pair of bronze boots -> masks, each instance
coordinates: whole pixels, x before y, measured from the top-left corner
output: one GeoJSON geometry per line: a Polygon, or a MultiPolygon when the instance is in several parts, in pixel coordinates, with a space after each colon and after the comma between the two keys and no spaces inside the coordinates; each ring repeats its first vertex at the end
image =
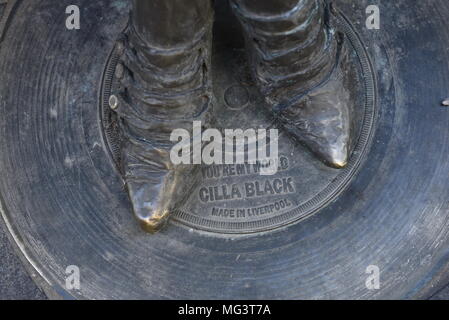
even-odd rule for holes
{"type": "MultiPolygon", "coordinates": [[[[198,7],[190,20],[186,18],[186,28],[192,25],[191,37],[182,37],[171,31],[172,25],[158,27],[161,33],[151,35],[151,22],[146,29],[141,27],[142,10],[161,10],[173,18],[186,16],[191,7],[182,9],[182,0],[144,2],[134,0],[134,10],[141,10],[133,14],[124,39],[124,49],[119,66],[122,70],[119,91],[114,93],[115,101],[114,109],[121,120],[120,125],[125,137],[122,149],[122,170],[135,215],[147,231],[156,232],[162,228],[169,218],[171,213],[185,198],[196,185],[199,178],[198,165],[174,165],[170,160],[170,151],[174,143],[170,141],[171,132],[176,129],[192,130],[192,121],[201,121],[206,127],[211,120],[210,107],[212,102],[211,63],[211,49],[213,16],[211,8],[198,7]],[[165,31],[168,45],[162,46],[157,40],[165,31]],[[179,3],[177,8],[171,7],[170,2],[179,3]]],[[[274,115],[293,138],[309,148],[320,160],[335,168],[343,168],[347,164],[350,140],[350,122],[349,111],[352,107],[346,82],[347,56],[344,40],[329,24],[329,7],[320,0],[288,0],[292,5],[270,13],[263,9],[254,9],[254,0],[234,0],[231,5],[244,30],[254,78],[274,115]]],[[[196,5],[203,0],[196,0],[191,3],[196,5]]],[[[179,30],[180,35],[189,31],[179,30]]]]}

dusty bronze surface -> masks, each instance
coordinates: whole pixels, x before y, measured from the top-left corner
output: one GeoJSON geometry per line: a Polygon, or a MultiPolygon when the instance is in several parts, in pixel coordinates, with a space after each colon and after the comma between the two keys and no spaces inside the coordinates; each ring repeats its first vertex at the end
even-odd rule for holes
{"type": "MultiPolygon", "coordinates": [[[[354,86],[350,93],[356,107],[350,112],[352,123],[351,156],[347,166],[340,170],[327,165],[302,144],[295,141],[278,120],[266,100],[254,78],[241,24],[233,13],[228,1],[216,2],[213,36],[212,67],[211,71],[213,86],[213,120],[212,127],[230,129],[279,128],[279,148],[280,164],[278,172],[273,176],[263,177],[259,172],[258,165],[243,164],[225,165],[200,165],[200,181],[197,186],[189,191],[185,199],[171,214],[171,229],[176,225],[181,225],[198,230],[229,234],[244,234],[276,229],[297,222],[322,210],[344,190],[350,180],[358,173],[365,154],[369,148],[375,114],[375,81],[364,46],[351,25],[340,12],[333,12],[330,18],[333,27],[345,35],[349,61],[348,78],[352,79],[354,86]],[[281,181],[283,185],[282,190],[278,188],[281,181]]],[[[105,70],[101,113],[106,145],[117,169],[122,166],[121,155],[121,139],[115,112],[110,106],[111,92],[116,92],[121,85],[119,78],[122,71],[118,64],[122,45],[116,44],[105,70]]]]}
{"type": "Polygon", "coordinates": [[[173,130],[182,128],[191,131],[193,121],[197,120],[207,124],[207,114],[211,103],[210,62],[210,53],[212,18],[212,11],[209,0],[199,0],[188,2],[175,0],[165,1],[153,1],[135,0],[129,25],[119,49],[123,51],[116,69],[121,85],[113,96],[118,98],[110,105],[121,119],[120,125],[124,139],[122,146],[122,171],[135,215],[147,231],[156,232],[166,223],[170,213],[184,198],[191,188],[195,187],[198,176],[197,166],[174,166],[170,160],[170,151],[173,145],[169,137],[173,130]]]}
{"type": "MultiPolygon", "coordinates": [[[[173,210],[183,203],[188,193],[196,188],[199,177],[197,166],[173,165],[170,160],[170,133],[176,129],[185,129],[192,132],[192,121],[201,120],[206,127],[210,123],[209,108],[212,102],[211,71],[211,54],[213,13],[210,0],[197,0],[187,4],[180,0],[158,1],[134,0],[128,28],[123,39],[118,45],[121,57],[114,73],[122,85],[113,94],[110,104],[121,120],[120,127],[124,137],[121,149],[122,171],[134,212],[145,228],[151,232],[158,231],[165,223],[173,210]]],[[[344,168],[348,163],[351,129],[351,111],[355,102],[349,92],[351,84],[348,78],[349,70],[344,36],[331,26],[329,8],[325,2],[320,0],[292,0],[272,1],[232,0],[233,10],[243,26],[253,76],[275,119],[295,138],[306,146],[325,163],[335,168],[344,168]]],[[[227,95],[235,97],[239,96],[238,89],[227,95]]]]}
{"type": "Polygon", "coordinates": [[[233,2],[234,11],[241,21],[246,32],[246,42],[250,51],[254,77],[261,91],[274,112],[287,130],[326,163],[337,168],[344,168],[348,163],[351,129],[351,116],[350,111],[354,102],[350,97],[349,91],[355,86],[348,78],[349,68],[347,60],[347,49],[344,43],[344,36],[336,31],[330,24],[330,9],[326,2],[321,0],[306,0],[294,1],[290,0],[276,1],[279,5],[269,5],[264,1],[241,0],[233,2]]]}
{"type": "MultiPolygon", "coordinates": [[[[2,95],[0,124],[1,215],[13,240],[30,266],[56,292],[70,299],[296,299],[408,299],[425,297],[435,291],[447,271],[449,182],[447,178],[449,149],[448,110],[438,105],[447,97],[447,81],[449,54],[446,47],[449,40],[448,18],[449,2],[441,0],[417,2],[410,7],[410,0],[379,1],[382,17],[381,30],[367,30],[365,10],[373,1],[363,0],[339,1],[341,27],[353,48],[350,56],[354,66],[363,65],[356,82],[360,88],[361,116],[353,112],[357,124],[374,119],[374,123],[355,132],[355,141],[370,140],[364,148],[354,148],[347,166],[342,170],[327,167],[300,144],[294,144],[284,133],[289,169],[280,173],[293,178],[295,191],[287,199],[302,213],[276,212],[245,219],[210,215],[211,208],[258,208],[274,202],[274,196],[208,203],[193,211],[193,205],[198,205],[198,194],[192,194],[191,206],[182,206],[189,217],[174,212],[170,225],[155,236],[147,236],[132,217],[132,208],[106,142],[104,110],[115,116],[108,104],[111,80],[115,87],[116,42],[128,22],[128,0],[77,0],[82,12],[82,29],[75,31],[65,31],[61,17],[70,2],[53,0],[22,1],[15,7],[0,33],[3,40],[0,45],[0,91],[2,95]],[[366,289],[366,267],[374,264],[381,268],[381,290],[366,289]],[[67,265],[78,265],[81,270],[81,290],[67,290],[67,265]],[[333,189],[333,196],[316,199],[315,194],[333,189]],[[314,201],[305,212],[303,204],[314,201]],[[311,217],[296,223],[303,214],[311,217]],[[349,179],[346,171],[356,172],[349,179]]],[[[213,76],[215,95],[219,103],[213,105],[229,116],[217,118],[227,128],[231,124],[255,127],[249,120],[262,121],[265,107],[250,74],[240,70],[248,70],[244,41],[236,38],[243,33],[234,28],[238,23],[217,7],[216,22],[213,76]]],[[[260,181],[266,180],[252,175],[230,176],[235,172],[228,168],[227,177],[202,181],[201,188],[260,181]]]]}

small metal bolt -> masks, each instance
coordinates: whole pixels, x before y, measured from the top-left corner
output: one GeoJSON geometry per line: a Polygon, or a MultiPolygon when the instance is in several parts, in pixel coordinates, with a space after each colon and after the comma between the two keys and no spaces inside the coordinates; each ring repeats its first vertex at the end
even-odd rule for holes
{"type": "Polygon", "coordinates": [[[115,95],[111,95],[109,99],[109,105],[112,110],[116,110],[117,109],[119,105],[119,101],[117,97],[115,95]]]}
{"type": "Polygon", "coordinates": [[[332,14],[338,14],[338,12],[336,6],[334,2],[330,2],[329,5],[329,9],[332,14]]]}
{"type": "Polygon", "coordinates": [[[449,98],[448,98],[442,102],[442,105],[448,107],[449,107],[449,98]]]}

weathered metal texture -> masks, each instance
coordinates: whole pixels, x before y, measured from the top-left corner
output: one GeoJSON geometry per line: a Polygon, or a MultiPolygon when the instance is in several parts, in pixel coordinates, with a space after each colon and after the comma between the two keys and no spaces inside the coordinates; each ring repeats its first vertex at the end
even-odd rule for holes
{"type": "MultiPolygon", "coordinates": [[[[171,214],[178,222],[207,231],[241,234],[271,230],[308,217],[334,199],[343,189],[356,173],[368,149],[374,128],[375,106],[375,82],[369,59],[362,44],[351,27],[340,14],[332,15],[335,24],[346,36],[348,57],[347,78],[352,79],[353,84],[350,99],[359,107],[351,109],[351,115],[354,138],[351,145],[352,155],[344,170],[334,170],[321,163],[321,160],[293,140],[291,135],[281,134],[279,142],[280,160],[278,174],[268,177],[261,175],[259,165],[246,164],[201,166],[200,182],[197,187],[179,189],[186,190],[187,199],[182,197],[172,198],[183,204],[176,210],[172,210],[171,214]]],[[[216,100],[212,114],[213,126],[223,131],[230,128],[235,129],[277,128],[283,133],[286,132],[271,109],[270,105],[263,102],[265,98],[258,84],[251,75],[252,66],[247,59],[247,50],[243,45],[244,33],[240,30],[238,22],[226,11],[216,15],[218,20],[223,14],[236,30],[220,32],[223,19],[217,21],[215,34],[212,70],[214,95],[216,100]]],[[[122,46],[119,42],[113,52],[106,69],[106,76],[103,82],[103,101],[102,120],[107,145],[120,172],[122,165],[122,158],[120,132],[109,129],[116,127],[117,120],[114,112],[111,113],[110,93],[120,90],[122,80],[117,75],[122,46]]],[[[324,115],[323,106],[314,105],[314,109],[324,115]]],[[[161,157],[156,154],[151,161],[160,161],[161,157]]],[[[333,129],[336,123],[330,123],[329,130],[333,129]]],[[[192,183],[197,176],[192,176],[188,181],[192,183]]],[[[299,115],[297,121],[305,120],[299,115]]],[[[147,199],[157,194],[148,194],[147,199]]]]}
{"type": "MultiPolygon", "coordinates": [[[[365,25],[367,1],[341,1],[337,2],[368,51],[376,80],[377,112],[372,146],[358,164],[356,172],[330,201],[322,204],[308,219],[270,231],[231,235],[217,232],[207,232],[174,220],[168,228],[154,236],[147,235],[131,217],[131,207],[102,129],[99,97],[103,97],[104,79],[114,77],[103,73],[118,37],[126,26],[128,1],[78,1],[84,12],[81,31],[66,31],[62,16],[70,2],[65,0],[20,1],[4,31],[0,53],[0,147],[0,187],[2,215],[22,252],[33,267],[53,289],[68,298],[191,298],[195,299],[264,298],[316,299],[321,298],[423,298],[437,290],[448,270],[448,213],[449,182],[447,178],[449,149],[448,112],[440,104],[447,96],[449,30],[446,17],[449,7],[447,1],[379,1],[383,24],[379,31],[367,30],[365,25]],[[79,291],[65,291],[65,268],[75,264],[81,269],[81,287],[79,291]],[[368,290],[365,285],[368,265],[378,265],[381,271],[381,290],[368,290]]],[[[242,86],[248,83],[249,104],[242,89],[217,88],[218,108],[228,108],[221,103],[227,101],[237,116],[248,117],[253,104],[262,103],[245,71],[235,76],[221,64],[219,57],[216,70],[224,74],[217,82],[242,86]],[[228,92],[240,92],[241,106],[228,92]]],[[[217,14],[216,33],[240,32],[227,16],[217,14]]],[[[219,46],[235,48],[236,60],[244,56],[242,41],[228,37],[219,46]]],[[[311,168],[322,169],[321,165],[300,146],[293,146],[294,158],[309,157],[311,168]]],[[[229,11],[222,1],[217,1],[217,13],[229,11]]],[[[295,187],[299,188],[310,181],[295,179],[295,187]]]]}
{"type": "Polygon", "coordinates": [[[211,43],[213,15],[210,0],[197,0],[188,2],[176,0],[156,1],[134,0],[130,22],[123,38],[119,43],[119,63],[114,74],[118,76],[120,84],[113,93],[117,100],[111,107],[118,114],[122,137],[121,150],[121,169],[134,212],[144,229],[150,232],[156,232],[166,224],[172,212],[190,193],[197,185],[200,178],[198,165],[174,165],[170,158],[170,151],[174,144],[169,137],[174,130],[184,129],[192,133],[192,121],[200,121],[207,127],[212,101],[211,74],[211,43]]]}
{"type": "MultiPolygon", "coordinates": [[[[186,129],[192,135],[193,121],[203,121],[204,128],[208,126],[207,115],[212,103],[211,68],[211,54],[213,13],[210,0],[200,0],[187,4],[179,0],[156,1],[134,0],[132,8],[130,22],[124,37],[118,44],[120,60],[114,73],[121,84],[114,93],[111,108],[119,115],[122,139],[121,166],[126,186],[135,214],[146,230],[152,232],[160,230],[171,216],[198,184],[200,177],[198,166],[174,166],[170,160],[170,150],[173,145],[169,137],[175,129],[186,129]]],[[[233,7],[243,25],[248,48],[251,53],[250,66],[258,87],[271,107],[271,111],[290,133],[306,145],[326,163],[338,168],[343,168],[348,164],[352,118],[358,101],[355,97],[360,82],[350,71],[348,45],[344,43],[344,34],[336,30],[332,15],[326,3],[320,0],[285,0],[269,2],[233,1],[233,7]]],[[[233,192],[237,197],[241,191],[234,188],[233,192]]],[[[270,184],[265,184],[265,189],[273,190],[270,184]]],[[[370,77],[364,73],[361,78],[370,77]]]]}
{"type": "Polygon", "coordinates": [[[246,34],[247,47],[251,53],[252,72],[261,91],[272,110],[290,134],[308,147],[325,163],[341,169],[347,165],[350,152],[351,121],[353,108],[362,108],[351,97],[350,91],[356,91],[358,83],[355,78],[349,76],[348,45],[344,33],[337,29],[327,1],[319,0],[293,0],[273,1],[272,8],[266,9],[266,2],[242,0],[233,2],[234,11],[241,21],[246,34]],[[276,2],[279,7],[284,3],[284,9],[280,10],[275,7],[276,2]]]}

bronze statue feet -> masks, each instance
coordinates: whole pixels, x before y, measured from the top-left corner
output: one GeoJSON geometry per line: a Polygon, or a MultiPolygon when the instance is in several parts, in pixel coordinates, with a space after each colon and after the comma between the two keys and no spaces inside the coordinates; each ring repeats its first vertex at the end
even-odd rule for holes
{"type": "Polygon", "coordinates": [[[233,2],[233,10],[239,18],[246,33],[246,41],[250,51],[253,75],[261,91],[273,112],[288,132],[297,140],[306,146],[327,165],[337,168],[344,168],[348,162],[351,131],[351,111],[354,103],[350,96],[351,85],[348,72],[347,50],[343,36],[335,31],[330,25],[330,10],[322,0],[301,0],[288,11],[272,13],[251,1],[239,0],[233,2]]]}
{"type": "MultiPolygon", "coordinates": [[[[129,26],[122,43],[122,51],[116,74],[122,84],[111,97],[110,106],[117,113],[124,138],[122,149],[122,169],[134,213],[147,231],[156,232],[168,221],[171,212],[176,208],[195,186],[198,179],[194,166],[174,165],[170,158],[171,147],[177,142],[169,139],[175,129],[183,129],[191,133],[193,121],[201,121],[204,126],[209,125],[208,112],[212,100],[210,72],[211,62],[212,11],[209,0],[198,0],[198,6],[191,6],[175,1],[170,3],[138,1],[129,26]],[[179,25],[155,23],[160,18],[152,6],[156,4],[161,14],[165,12],[167,19],[179,13],[179,25]],[[154,23],[142,23],[151,15],[154,23]],[[180,29],[185,25],[191,25],[192,29],[180,29]]],[[[347,72],[349,67],[344,39],[331,26],[329,9],[322,0],[288,0],[285,7],[262,5],[262,2],[251,0],[234,0],[233,6],[243,25],[251,55],[254,76],[272,111],[288,132],[305,145],[325,163],[336,168],[343,168],[347,164],[350,144],[352,103],[350,93],[351,85],[347,72]],[[289,9],[287,3],[293,4],[289,9]]]]}

